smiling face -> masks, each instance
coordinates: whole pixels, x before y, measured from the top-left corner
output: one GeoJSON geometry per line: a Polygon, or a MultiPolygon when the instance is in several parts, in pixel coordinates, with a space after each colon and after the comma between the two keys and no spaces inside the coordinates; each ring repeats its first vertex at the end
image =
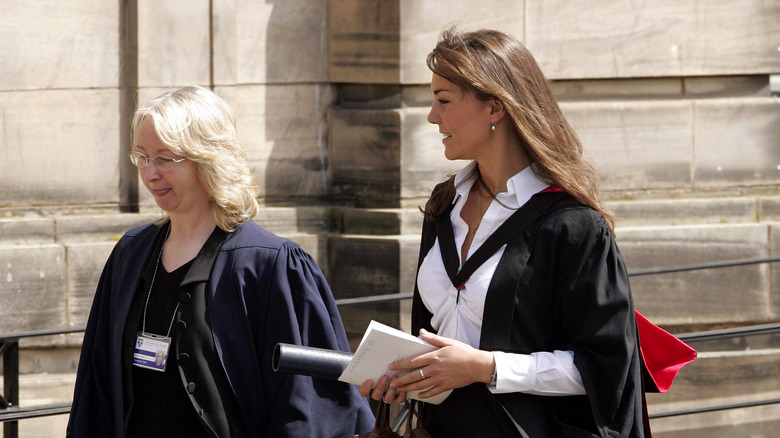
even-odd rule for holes
{"type": "Polygon", "coordinates": [[[451,160],[465,159],[474,160],[478,159],[480,152],[484,150],[483,145],[491,139],[491,103],[478,100],[471,91],[464,90],[448,80],[436,74],[433,74],[431,86],[433,94],[433,103],[427,119],[430,123],[438,125],[439,131],[444,137],[442,141],[445,146],[445,157],[451,160]]]}
{"type": "MultiPolygon", "coordinates": [[[[171,165],[166,171],[162,173],[151,160],[146,167],[139,169],[139,174],[145,186],[154,197],[157,204],[172,217],[176,215],[200,214],[206,209],[210,209],[210,203],[208,194],[201,183],[196,171],[196,164],[188,159],[171,165]]],[[[141,121],[136,144],[134,149],[151,158],[159,155],[169,158],[183,158],[172,153],[168,148],[159,138],[155,130],[151,117],[146,117],[141,121]]]]}

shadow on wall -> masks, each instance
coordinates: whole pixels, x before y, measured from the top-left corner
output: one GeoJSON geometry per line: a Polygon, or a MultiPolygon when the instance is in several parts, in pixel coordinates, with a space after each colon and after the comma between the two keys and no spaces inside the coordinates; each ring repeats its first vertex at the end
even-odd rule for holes
{"type": "Polygon", "coordinates": [[[271,148],[266,166],[263,191],[269,203],[291,205],[301,201],[322,200],[328,195],[327,178],[327,130],[326,113],[333,95],[326,81],[326,0],[320,0],[318,5],[307,4],[304,8],[297,2],[266,0],[274,3],[268,22],[266,42],[265,142],[271,148]]]}

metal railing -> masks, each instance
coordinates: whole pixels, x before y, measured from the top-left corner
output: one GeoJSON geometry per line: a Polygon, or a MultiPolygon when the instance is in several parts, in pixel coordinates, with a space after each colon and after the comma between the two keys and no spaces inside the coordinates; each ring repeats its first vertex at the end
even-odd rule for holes
{"type": "Polygon", "coordinates": [[[8,335],[0,335],[0,354],[3,358],[3,372],[4,392],[0,397],[0,420],[3,424],[4,438],[18,438],[18,420],[53,415],[65,414],[70,412],[70,403],[57,404],[27,408],[20,408],[19,385],[19,341],[26,338],[46,336],[64,335],[74,333],[81,333],[85,329],[66,329],[62,330],[50,330],[19,333],[8,335]]]}
{"type": "MultiPolygon", "coordinates": [[[[686,343],[692,343],[731,338],[749,336],[772,334],[780,333],[780,323],[774,323],[741,327],[732,329],[723,329],[675,335],[686,343]]],[[[669,268],[658,268],[632,271],[628,273],[630,277],[685,272],[697,270],[733,267],[756,264],[780,262],[780,257],[766,257],[688,265],[669,268]]],[[[715,406],[711,406],[666,412],[654,413],[648,415],[650,419],[702,413],[759,406],[774,404],[780,403],[780,399],[767,399],[769,400],[753,401],[715,406]]],[[[409,299],[413,297],[411,293],[400,293],[398,294],[376,295],[336,300],[337,305],[342,306],[366,304],[396,300],[409,299]]],[[[402,409],[402,414],[406,415],[407,409],[402,409]]]]}
{"type": "MultiPolygon", "coordinates": [[[[70,403],[56,404],[23,408],[19,407],[19,341],[24,338],[82,333],[85,329],[67,329],[63,330],[52,330],[0,335],[0,355],[3,359],[4,394],[0,395],[0,422],[4,423],[4,438],[18,438],[18,420],[55,415],[67,414],[70,410],[70,403]]],[[[780,323],[774,323],[728,329],[714,330],[676,335],[687,343],[729,338],[780,333],[780,323]]],[[[754,264],[780,262],[780,257],[748,259],[666,268],[642,270],[629,272],[629,276],[640,276],[749,265],[754,264]]],[[[701,413],[766,405],[780,403],[780,399],[755,401],[650,414],[650,418],[660,418],[701,413]]],[[[412,293],[396,293],[335,300],[338,307],[412,299],[412,293]]]]}

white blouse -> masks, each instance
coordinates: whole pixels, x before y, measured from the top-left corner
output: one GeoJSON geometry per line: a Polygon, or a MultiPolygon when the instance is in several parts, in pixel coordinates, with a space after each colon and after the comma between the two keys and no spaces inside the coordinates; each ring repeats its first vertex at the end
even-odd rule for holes
{"type": "MultiPolygon", "coordinates": [[[[505,244],[475,271],[466,282],[458,298],[458,292],[449,279],[442,261],[438,238],[421,264],[417,279],[419,292],[423,303],[433,315],[431,323],[439,335],[459,340],[475,348],[479,346],[485,299],[490,282],[505,249],[505,244]]],[[[573,362],[573,351],[557,351],[550,352],[536,352],[529,355],[493,351],[496,364],[497,382],[496,387],[488,386],[493,393],[523,392],[542,395],[566,395],[585,394],[580,375],[573,362]]],[[[469,258],[499,226],[534,195],[549,186],[536,176],[531,165],[507,180],[507,191],[498,194],[488,208],[477,230],[468,253],[469,258]]],[[[476,178],[472,172],[477,163],[472,162],[458,172],[455,179],[456,193],[451,217],[456,247],[461,248],[468,232],[468,226],[460,215],[476,178]]],[[[460,260],[459,269],[463,264],[464,260],[460,260]]],[[[462,253],[458,250],[459,260],[462,253]]]]}

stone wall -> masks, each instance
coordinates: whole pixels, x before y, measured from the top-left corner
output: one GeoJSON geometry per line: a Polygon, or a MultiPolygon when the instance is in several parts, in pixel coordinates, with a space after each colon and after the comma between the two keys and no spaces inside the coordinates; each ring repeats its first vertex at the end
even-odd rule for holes
{"type": "MultiPolygon", "coordinates": [[[[261,186],[259,224],[301,243],[320,262],[338,298],[411,291],[421,218],[416,210],[436,183],[463,164],[444,160],[438,131],[427,123],[430,74],[423,62],[442,28],[456,23],[467,29],[491,27],[511,33],[526,43],[553,85],[564,112],[580,136],[618,215],[618,240],[630,270],[780,255],[780,147],[780,99],[770,91],[770,77],[780,73],[780,54],[776,34],[780,4],[762,1],[722,0],[703,2],[658,1],[492,0],[475,3],[469,0],[281,0],[260,2],[241,0],[75,0],[70,2],[6,0],[0,6],[0,234],[0,333],[83,327],[101,267],[118,237],[131,226],[160,216],[129,162],[129,119],[136,105],[170,88],[194,83],[212,88],[235,108],[240,136],[261,186]]],[[[780,321],[780,264],[764,264],[632,278],[637,306],[653,320],[675,331],[780,321]]],[[[80,339],[76,336],[26,341],[25,371],[72,369],[80,339]],[[39,359],[70,345],[68,362],[39,359]]],[[[347,330],[357,338],[371,317],[405,328],[408,303],[343,309],[347,330]]],[[[706,368],[723,363],[716,357],[702,362],[706,368]]]]}

